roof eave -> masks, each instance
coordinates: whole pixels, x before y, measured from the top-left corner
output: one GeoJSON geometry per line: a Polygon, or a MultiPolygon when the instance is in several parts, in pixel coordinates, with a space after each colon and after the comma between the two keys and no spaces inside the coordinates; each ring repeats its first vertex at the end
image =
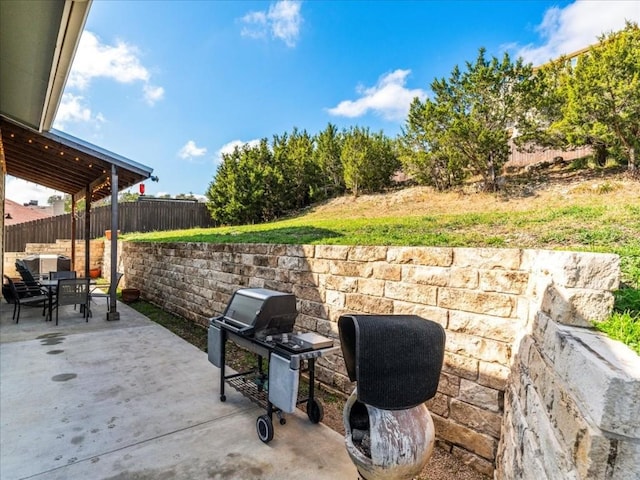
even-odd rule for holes
{"type": "Polygon", "coordinates": [[[56,44],[48,86],[39,127],[39,131],[47,131],[51,129],[57,110],[59,106],[68,76],[86,21],[93,0],[65,0],[65,5],[56,44]]]}
{"type": "Polygon", "coordinates": [[[39,133],[44,137],[60,143],[63,143],[84,153],[113,164],[117,167],[124,168],[146,178],[150,177],[154,169],[117,154],[106,150],[60,131],[53,129],[53,130],[39,133]]]}

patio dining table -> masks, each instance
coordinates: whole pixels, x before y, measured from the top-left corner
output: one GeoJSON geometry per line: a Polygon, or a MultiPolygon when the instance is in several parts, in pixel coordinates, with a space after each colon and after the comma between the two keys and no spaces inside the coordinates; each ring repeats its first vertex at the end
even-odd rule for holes
{"type": "MultiPolygon", "coordinates": [[[[52,321],[53,299],[54,295],[58,285],[58,279],[43,279],[38,282],[42,287],[47,288],[48,296],[48,307],[46,319],[45,321],[52,321]]],[[[96,285],[96,281],[93,279],[90,280],[90,285],[96,285]]]]}

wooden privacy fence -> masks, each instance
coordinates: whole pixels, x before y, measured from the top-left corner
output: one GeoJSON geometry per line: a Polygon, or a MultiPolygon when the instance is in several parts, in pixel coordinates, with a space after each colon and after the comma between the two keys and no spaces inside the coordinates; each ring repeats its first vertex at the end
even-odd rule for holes
{"type": "Polygon", "coordinates": [[[512,139],[508,142],[511,150],[508,162],[509,166],[520,167],[540,162],[550,162],[557,157],[562,157],[565,161],[569,161],[584,157],[593,154],[592,148],[588,146],[581,147],[570,150],[562,151],[564,150],[538,148],[531,152],[523,151],[519,151],[512,139]]]}
{"type": "MultiPolygon", "coordinates": [[[[154,200],[137,201],[118,204],[118,222],[120,233],[160,231],[215,226],[204,203],[188,201],[154,200]]],[[[24,251],[27,243],[53,243],[59,239],[71,239],[71,214],[66,214],[18,224],[5,227],[4,249],[8,252],[19,252],[24,251]]],[[[90,239],[105,236],[105,230],[111,229],[111,205],[95,207],[91,211],[90,239]]],[[[76,239],[84,239],[84,226],[85,212],[81,210],[78,214],[76,233],[76,239]]]]}

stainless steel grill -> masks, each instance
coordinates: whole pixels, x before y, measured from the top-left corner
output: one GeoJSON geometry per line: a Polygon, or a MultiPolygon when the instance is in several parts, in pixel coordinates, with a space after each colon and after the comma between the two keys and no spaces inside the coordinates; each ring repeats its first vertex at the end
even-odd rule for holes
{"type": "Polygon", "coordinates": [[[315,371],[315,358],[337,352],[332,340],[311,332],[300,334],[293,333],[297,312],[295,295],[261,288],[252,289],[246,288],[235,292],[223,314],[210,320],[208,335],[208,358],[211,363],[220,368],[220,401],[226,401],[225,382],[259,405],[266,408],[266,414],[258,417],[256,424],[258,437],[267,444],[274,435],[272,413],[277,413],[281,425],[286,423],[283,413],[292,413],[298,404],[305,402],[309,421],[317,424],[323,417],[322,405],[314,397],[315,371]],[[238,373],[225,374],[226,344],[227,339],[257,355],[257,368],[238,373]],[[309,379],[308,397],[298,398],[299,376],[306,363],[309,379]],[[264,368],[264,360],[268,361],[268,369],[264,368]]]}

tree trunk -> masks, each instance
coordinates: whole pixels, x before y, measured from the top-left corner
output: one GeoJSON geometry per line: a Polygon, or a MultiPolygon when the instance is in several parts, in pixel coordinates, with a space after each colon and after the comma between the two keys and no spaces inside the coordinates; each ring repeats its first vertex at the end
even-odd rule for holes
{"type": "Polygon", "coordinates": [[[638,170],[636,163],[636,151],[634,147],[630,147],[629,150],[628,173],[629,171],[630,175],[634,177],[640,175],[640,173],[638,170]]]}
{"type": "Polygon", "coordinates": [[[490,155],[488,166],[488,181],[487,190],[493,192],[497,191],[496,173],[495,164],[493,157],[493,155],[490,155]]]}
{"type": "Polygon", "coordinates": [[[606,146],[601,144],[598,144],[594,146],[594,159],[596,163],[596,165],[601,167],[605,166],[607,157],[607,150],[606,146]]]}

